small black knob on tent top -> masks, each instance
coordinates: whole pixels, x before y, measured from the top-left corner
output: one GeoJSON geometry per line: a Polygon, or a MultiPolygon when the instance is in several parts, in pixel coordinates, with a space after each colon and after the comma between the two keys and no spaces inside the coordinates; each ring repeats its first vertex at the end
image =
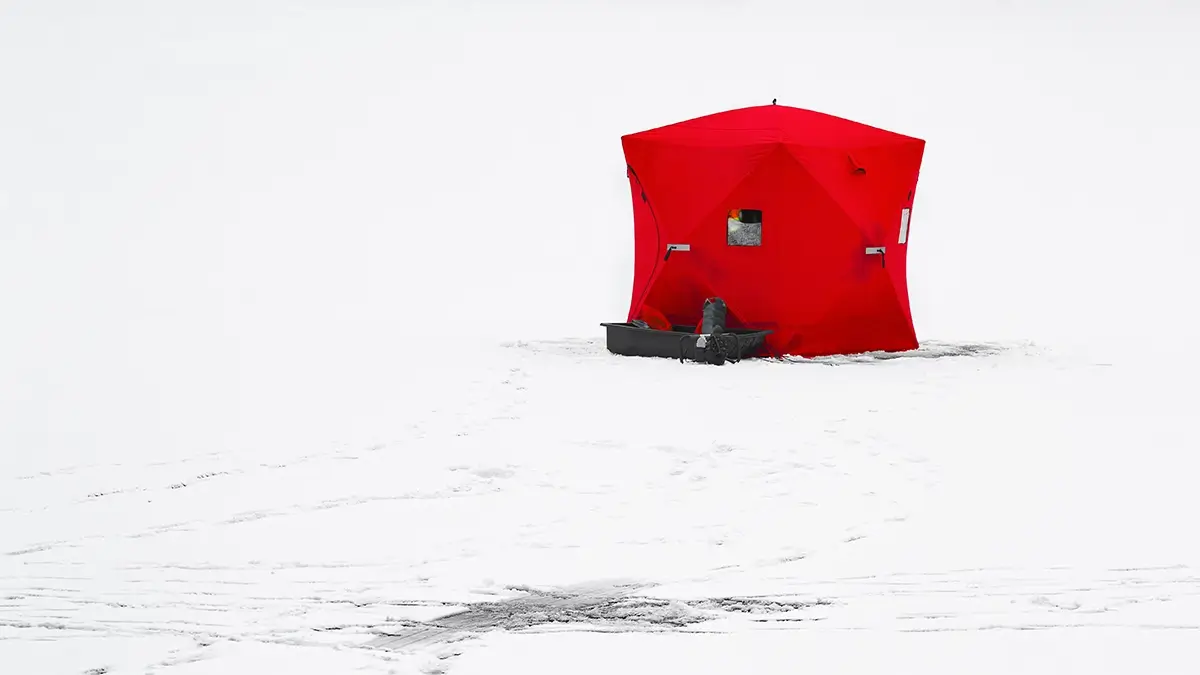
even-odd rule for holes
{"type": "Polygon", "coordinates": [[[772,105],[776,105],[777,103],[777,99],[775,98],[773,98],[772,103],[772,105]]]}

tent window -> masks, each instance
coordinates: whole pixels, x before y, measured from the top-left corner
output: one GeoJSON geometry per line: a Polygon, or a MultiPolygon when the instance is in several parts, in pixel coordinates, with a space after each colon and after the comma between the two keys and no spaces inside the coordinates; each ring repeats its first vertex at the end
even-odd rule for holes
{"type": "Polygon", "coordinates": [[[903,208],[901,216],[901,220],[898,244],[905,244],[907,239],[908,232],[911,212],[910,208],[903,208]]]}
{"type": "Polygon", "coordinates": [[[731,246],[761,246],[762,240],[762,211],[754,209],[734,209],[729,212],[727,220],[727,244],[731,246]]]}

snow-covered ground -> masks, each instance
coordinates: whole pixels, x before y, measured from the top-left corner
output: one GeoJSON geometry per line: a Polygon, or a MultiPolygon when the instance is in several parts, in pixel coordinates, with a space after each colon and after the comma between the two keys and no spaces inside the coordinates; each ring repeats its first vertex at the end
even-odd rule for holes
{"type": "Polygon", "coordinates": [[[404,3],[403,9],[270,0],[216,0],[186,9],[162,3],[9,2],[0,13],[0,534],[0,673],[34,674],[734,672],[913,673],[1193,673],[1200,658],[1200,540],[1195,534],[1197,460],[1192,259],[1199,108],[1193,88],[1199,10],[1153,2],[1074,9],[979,3],[973,15],[938,3],[824,8],[750,2],[682,7],[667,3],[404,3]],[[911,235],[911,291],[922,349],[914,354],[707,366],[608,355],[597,323],[622,317],[628,299],[632,231],[619,134],[773,98],[925,137],[929,146],[911,235]]]}
{"type": "Polygon", "coordinates": [[[1189,524],[1197,509],[1195,444],[1186,404],[1152,393],[1189,386],[1177,363],[1085,357],[1028,344],[932,345],[907,358],[737,365],[718,369],[610,356],[597,341],[565,340],[502,345],[422,374],[452,384],[450,395],[430,398],[390,442],[304,453],[276,447],[238,453],[216,451],[179,460],[122,456],[6,477],[0,499],[0,658],[29,672],[356,672],[584,672],[757,669],[792,673],[800,661],[839,672],[1020,671],[1188,672],[1200,652],[1200,548],[1189,524]],[[493,602],[432,632],[421,624],[474,606],[493,602]],[[527,605],[531,594],[561,594],[557,606],[527,605]]]}

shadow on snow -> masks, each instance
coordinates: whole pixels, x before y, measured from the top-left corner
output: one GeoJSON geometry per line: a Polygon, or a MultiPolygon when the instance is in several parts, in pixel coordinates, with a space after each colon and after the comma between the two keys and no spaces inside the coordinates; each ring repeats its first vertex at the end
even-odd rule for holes
{"type": "Polygon", "coordinates": [[[914,350],[899,352],[867,352],[858,354],[838,355],[808,358],[794,357],[785,357],[781,359],[764,359],[768,361],[779,361],[795,363],[816,363],[832,365],[859,363],[878,363],[906,359],[934,359],[972,357],[986,357],[1012,350],[1016,345],[982,342],[977,343],[957,342],[927,341],[914,350]]]}

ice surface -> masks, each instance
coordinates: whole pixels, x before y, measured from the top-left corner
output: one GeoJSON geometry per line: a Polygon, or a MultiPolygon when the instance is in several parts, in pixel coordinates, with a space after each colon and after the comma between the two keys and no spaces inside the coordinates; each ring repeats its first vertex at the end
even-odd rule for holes
{"type": "Polygon", "coordinates": [[[818,11],[781,3],[706,4],[683,13],[672,5],[406,3],[393,9],[259,0],[206,2],[201,10],[140,3],[5,3],[0,20],[0,312],[0,671],[26,674],[628,672],[1191,673],[1200,653],[1200,552],[1191,519],[1199,510],[1194,412],[1196,323],[1188,254],[1198,243],[1190,214],[1200,108],[1190,85],[1198,10],[1141,3],[1136,16],[1092,6],[1086,14],[997,5],[966,17],[930,4],[818,11]],[[597,323],[624,317],[633,244],[619,134],[774,98],[921,136],[930,143],[910,233],[910,288],[922,348],[914,353],[703,366],[606,354],[597,323]]]}

